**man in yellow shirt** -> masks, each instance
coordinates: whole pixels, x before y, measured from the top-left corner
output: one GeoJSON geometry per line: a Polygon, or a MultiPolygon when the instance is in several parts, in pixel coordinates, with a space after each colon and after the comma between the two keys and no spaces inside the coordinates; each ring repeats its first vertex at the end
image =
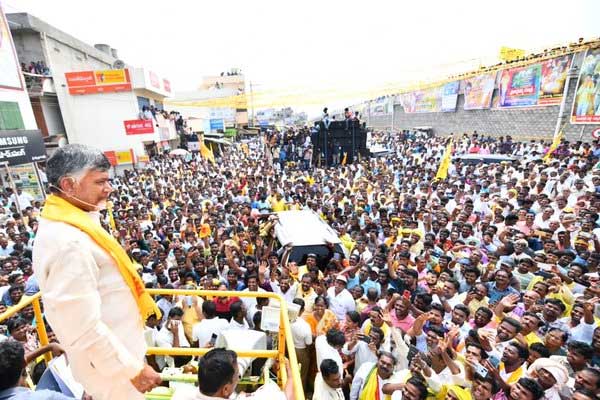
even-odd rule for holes
{"type": "Polygon", "coordinates": [[[288,208],[286,203],[281,194],[282,193],[276,193],[275,198],[271,198],[271,207],[273,212],[275,212],[286,211],[288,208]]]}

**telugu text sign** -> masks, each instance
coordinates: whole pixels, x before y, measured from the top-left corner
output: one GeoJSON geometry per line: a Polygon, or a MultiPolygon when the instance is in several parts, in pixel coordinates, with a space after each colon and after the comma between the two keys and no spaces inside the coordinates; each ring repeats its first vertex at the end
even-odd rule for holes
{"type": "Polygon", "coordinates": [[[77,71],[65,73],[68,88],[70,94],[90,94],[132,91],[132,86],[128,69],[122,69],[120,70],[77,71]]]}
{"type": "Polygon", "coordinates": [[[124,122],[125,130],[127,135],[150,134],[154,133],[154,128],[152,120],[126,120],[124,122]]]}
{"type": "Polygon", "coordinates": [[[46,151],[43,139],[39,130],[13,130],[9,131],[0,131],[0,162],[7,162],[11,166],[46,160],[46,151]]]}

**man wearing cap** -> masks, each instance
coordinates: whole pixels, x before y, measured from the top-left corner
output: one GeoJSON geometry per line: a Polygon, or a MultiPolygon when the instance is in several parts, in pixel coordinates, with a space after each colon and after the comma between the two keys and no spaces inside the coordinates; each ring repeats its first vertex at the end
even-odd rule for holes
{"type": "Polygon", "coordinates": [[[329,307],[336,316],[339,321],[343,321],[347,312],[354,311],[356,310],[356,304],[352,295],[346,288],[347,284],[347,278],[342,274],[336,276],[335,284],[327,290],[327,295],[330,305],[329,307]]]}

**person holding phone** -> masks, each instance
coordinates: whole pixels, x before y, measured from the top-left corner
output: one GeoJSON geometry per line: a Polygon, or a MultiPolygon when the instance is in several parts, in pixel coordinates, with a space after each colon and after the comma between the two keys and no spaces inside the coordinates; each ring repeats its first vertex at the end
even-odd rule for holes
{"type": "Polygon", "coordinates": [[[229,327],[229,322],[225,319],[217,317],[217,306],[215,302],[210,300],[202,302],[202,309],[203,319],[195,324],[192,329],[192,339],[194,346],[202,348],[207,347],[213,347],[214,343],[212,340],[213,335],[218,335],[229,327]]]}
{"type": "MultiPolygon", "coordinates": [[[[191,347],[185,335],[183,327],[182,320],[184,313],[180,307],[173,307],[170,311],[166,324],[161,328],[156,336],[156,347],[167,348],[191,347]]],[[[161,356],[157,355],[155,358],[158,366],[160,370],[166,367],[178,367],[190,361],[188,357],[168,356],[161,356]]]]}
{"type": "Polygon", "coordinates": [[[342,353],[347,356],[351,356],[354,355],[354,369],[353,374],[354,376],[362,364],[369,362],[376,362],[378,352],[382,347],[383,341],[385,337],[384,332],[379,328],[373,326],[368,335],[358,332],[354,334],[351,341],[345,343],[342,349],[342,353]]]}

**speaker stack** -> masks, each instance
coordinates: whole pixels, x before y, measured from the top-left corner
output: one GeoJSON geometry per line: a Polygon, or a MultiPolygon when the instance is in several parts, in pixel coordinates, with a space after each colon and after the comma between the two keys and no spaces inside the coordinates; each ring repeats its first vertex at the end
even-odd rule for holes
{"type": "Polygon", "coordinates": [[[353,162],[353,147],[355,155],[364,158],[369,157],[369,152],[366,145],[367,139],[367,132],[364,124],[360,124],[359,121],[353,120],[348,121],[332,121],[326,130],[323,121],[315,122],[318,132],[316,136],[313,140],[315,147],[315,151],[319,154],[327,154],[327,164],[330,165],[332,161],[332,151],[337,144],[343,148],[342,152],[347,154],[347,163],[353,162]]]}

